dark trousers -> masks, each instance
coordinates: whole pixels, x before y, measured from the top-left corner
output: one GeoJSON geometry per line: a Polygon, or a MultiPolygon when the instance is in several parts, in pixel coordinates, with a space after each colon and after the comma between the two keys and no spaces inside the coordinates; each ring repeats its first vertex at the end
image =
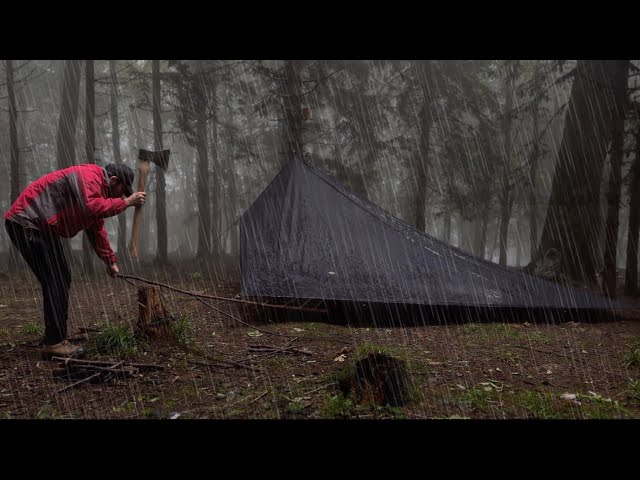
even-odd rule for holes
{"type": "Polygon", "coordinates": [[[5,220],[5,226],[10,238],[40,282],[42,289],[45,330],[44,343],[50,345],[58,343],[67,337],[67,319],[69,299],[69,290],[71,282],[71,274],[58,236],[43,231],[25,228],[13,221],[5,220]]]}

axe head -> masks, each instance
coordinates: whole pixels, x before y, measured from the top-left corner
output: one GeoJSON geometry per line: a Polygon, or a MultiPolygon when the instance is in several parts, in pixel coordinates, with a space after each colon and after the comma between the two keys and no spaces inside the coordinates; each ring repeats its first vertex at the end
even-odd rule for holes
{"type": "Polygon", "coordinates": [[[169,162],[170,150],[154,151],[139,149],[139,154],[138,159],[144,161],[148,161],[153,163],[157,165],[164,170],[166,170],[168,166],[169,162]]]}

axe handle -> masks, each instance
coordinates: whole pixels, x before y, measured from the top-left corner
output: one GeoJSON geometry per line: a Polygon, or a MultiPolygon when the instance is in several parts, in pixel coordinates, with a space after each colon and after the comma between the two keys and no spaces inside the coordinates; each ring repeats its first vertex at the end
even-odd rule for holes
{"type": "MultiPolygon", "coordinates": [[[[133,258],[138,258],[138,247],[139,233],[142,211],[142,206],[137,206],[135,210],[131,234],[131,239],[129,249],[130,256],[133,258]]],[[[150,168],[149,161],[140,160],[138,163],[138,177],[137,192],[144,192],[145,190],[146,179],[150,168]]]]}

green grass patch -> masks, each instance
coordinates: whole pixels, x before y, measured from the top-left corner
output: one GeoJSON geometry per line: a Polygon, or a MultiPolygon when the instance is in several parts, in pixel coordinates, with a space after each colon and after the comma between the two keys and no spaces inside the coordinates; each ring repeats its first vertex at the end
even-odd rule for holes
{"type": "Polygon", "coordinates": [[[551,341],[551,337],[547,334],[537,331],[535,331],[529,335],[529,339],[534,342],[537,343],[547,344],[551,341]]]}
{"type": "Polygon", "coordinates": [[[519,354],[505,348],[499,348],[496,353],[498,358],[503,361],[511,364],[515,364],[519,362],[521,358],[519,354]]]}
{"type": "Polygon", "coordinates": [[[629,398],[634,401],[639,402],[640,402],[640,380],[630,378],[629,381],[628,387],[629,391],[629,398]]]}
{"type": "Polygon", "coordinates": [[[104,354],[112,354],[124,357],[132,357],[142,350],[146,344],[143,340],[136,335],[128,326],[121,324],[109,324],[96,334],[94,340],[97,351],[104,354]]]}
{"type": "Polygon", "coordinates": [[[321,411],[321,417],[325,419],[338,419],[353,418],[356,411],[356,406],[353,400],[344,396],[343,394],[329,396],[321,411]]]}
{"type": "Polygon", "coordinates": [[[470,323],[462,326],[461,331],[466,334],[474,335],[479,339],[484,340],[488,340],[500,338],[518,338],[521,334],[515,326],[509,324],[493,323],[470,323]]]}
{"type": "Polygon", "coordinates": [[[183,343],[187,344],[191,341],[192,335],[191,323],[189,317],[184,314],[170,323],[170,328],[172,332],[175,336],[177,340],[183,343]]]}
{"type": "Polygon", "coordinates": [[[544,419],[556,419],[561,417],[560,413],[554,408],[554,397],[550,394],[527,390],[528,391],[517,392],[512,399],[513,404],[519,409],[525,410],[527,414],[527,418],[544,419]]]}
{"type": "Polygon", "coordinates": [[[39,325],[37,325],[33,323],[28,323],[21,327],[20,332],[23,335],[39,335],[43,333],[44,331],[43,327],[39,325]]]}
{"type": "Polygon", "coordinates": [[[635,367],[640,366],[640,338],[635,338],[628,346],[629,349],[624,358],[625,364],[628,367],[635,367]]]}
{"type": "Polygon", "coordinates": [[[586,418],[599,420],[600,419],[618,419],[631,416],[631,413],[620,405],[618,401],[614,401],[610,398],[605,398],[593,392],[588,392],[588,395],[578,395],[578,399],[582,402],[583,411],[586,417],[586,418]]]}
{"type": "Polygon", "coordinates": [[[291,401],[287,406],[287,412],[293,414],[301,414],[303,411],[305,407],[298,401],[291,401]]]}
{"type": "Polygon", "coordinates": [[[486,409],[490,406],[488,402],[491,398],[491,393],[482,389],[473,388],[462,392],[457,396],[456,400],[459,406],[465,409],[482,410],[486,409]]]}

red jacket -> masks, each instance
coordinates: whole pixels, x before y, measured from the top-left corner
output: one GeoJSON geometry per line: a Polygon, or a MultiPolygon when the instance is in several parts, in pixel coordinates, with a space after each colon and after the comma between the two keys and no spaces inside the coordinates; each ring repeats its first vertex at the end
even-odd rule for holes
{"type": "Polygon", "coordinates": [[[90,241],[97,254],[107,264],[116,263],[116,257],[109,242],[103,218],[117,215],[126,209],[125,200],[118,198],[109,198],[108,187],[108,178],[106,172],[102,167],[92,164],[82,164],[50,173],[31,183],[21,194],[8,211],[4,214],[4,218],[38,230],[49,231],[62,237],[71,238],[81,231],[86,230],[90,241]]]}

